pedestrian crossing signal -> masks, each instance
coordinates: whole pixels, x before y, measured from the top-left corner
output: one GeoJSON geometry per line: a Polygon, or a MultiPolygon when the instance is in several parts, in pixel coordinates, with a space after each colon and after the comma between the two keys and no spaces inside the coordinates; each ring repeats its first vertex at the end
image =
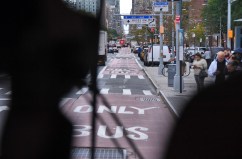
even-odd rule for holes
{"type": "Polygon", "coordinates": [[[228,36],[229,38],[233,38],[233,30],[228,30],[228,36]]]}

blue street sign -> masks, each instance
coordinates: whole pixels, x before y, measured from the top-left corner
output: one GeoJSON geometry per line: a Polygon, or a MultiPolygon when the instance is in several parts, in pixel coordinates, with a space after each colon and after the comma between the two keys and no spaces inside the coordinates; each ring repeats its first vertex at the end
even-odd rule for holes
{"type": "Polygon", "coordinates": [[[124,19],[152,19],[154,17],[152,16],[147,16],[149,15],[145,16],[134,16],[130,15],[132,16],[124,16],[124,19]]]}
{"type": "Polygon", "coordinates": [[[168,5],[168,2],[154,2],[153,5],[155,6],[159,6],[168,5]]]}

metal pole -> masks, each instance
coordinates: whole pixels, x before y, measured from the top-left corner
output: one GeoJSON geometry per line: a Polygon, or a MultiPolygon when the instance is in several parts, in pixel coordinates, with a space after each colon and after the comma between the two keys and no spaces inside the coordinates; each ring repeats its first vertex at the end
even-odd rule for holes
{"type": "Polygon", "coordinates": [[[222,39],[222,35],[221,37],[222,32],[221,23],[221,14],[220,17],[220,34],[219,43],[219,47],[221,47],[222,39]]]}
{"type": "Polygon", "coordinates": [[[231,42],[229,36],[229,31],[231,28],[231,0],[228,0],[228,10],[227,25],[227,47],[230,48],[231,48],[231,42]]]}
{"type": "Polygon", "coordinates": [[[153,48],[154,50],[153,45],[153,41],[154,35],[153,37],[154,33],[151,33],[151,38],[152,38],[151,42],[152,54],[152,66],[154,66],[153,63],[153,48]]]}
{"type": "Polygon", "coordinates": [[[163,18],[162,7],[160,10],[160,34],[159,32],[160,36],[160,60],[158,72],[158,75],[162,75],[162,69],[164,68],[163,61],[163,33],[161,31],[161,27],[163,27],[163,18]]]}
{"type": "MultiPolygon", "coordinates": [[[[174,46],[175,46],[174,42],[175,38],[174,40],[174,34],[175,30],[174,29],[174,25],[172,25],[172,49],[171,50],[172,54],[172,58],[175,58],[174,50],[174,46]]],[[[174,20],[174,0],[172,0],[172,23],[174,20]]]]}
{"type": "MultiPolygon", "coordinates": [[[[174,90],[176,91],[180,91],[178,92],[182,93],[183,82],[183,78],[180,71],[181,71],[180,66],[182,61],[180,61],[181,57],[179,57],[179,54],[184,52],[180,49],[180,47],[183,48],[183,46],[179,46],[184,42],[180,42],[180,43],[179,45],[179,41],[181,38],[180,36],[179,38],[180,23],[177,23],[176,21],[176,73],[174,77],[174,90]],[[183,52],[180,52],[181,51],[183,52]]],[[[180,1],[176,3],[176,15],[178,16],[182,15],[181,14],[180,10],[181,12],[180,5],[183,3],[180,1]]]]}

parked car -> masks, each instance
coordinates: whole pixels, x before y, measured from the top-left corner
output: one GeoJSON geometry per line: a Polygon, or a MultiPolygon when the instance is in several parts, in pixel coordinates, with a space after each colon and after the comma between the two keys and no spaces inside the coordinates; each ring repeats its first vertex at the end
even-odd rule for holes
{"type": "Polygon", "coordinates": [[[113,51],[117,53],[119,52],[118,48],[115,46],[114,48],[113,46],[113,51]]]}
{"type": "Polygon", "coordinates": [[[138,50],[140,46],[136,45],[138,46],[134,46],[133,51],[133,53],[138,53],[138,50]]]}
{"type": "Polygon", "coordinates": [[[114,53],[113,47],[109,47],[108,49],[108,53],[114,53]]]}
{"type": "Polygon", "coordinates": [[[206,47],[194,47],[196,48],[192,47],[191,48],[187,48],[185,49],[185,53],[190,55],[191,56],[192,56],[199,52],[199,53],[204,54],[206,50],[206,47]]]}
{"type": "Polygon", "coordinates": [[[208,48],[210,52],[211,50],[211,59],[215,59],[216,58],[216,54],[220,51],[223,51],[224,49],[224,47],[210,47],[208,48]]]}
{"type": "MultiPolygon", "coordinates": [[[[159,65],[160,61],[160,45],[156,45],[156,44],[152,46],[149,46],[149,48],[147,52],[144,56],[144,64],[145,66],[149,66],[153,63],[152,62],[154,63],[152,64],[159,65]],[[153,51],[153,57],[152,54],[152,49],[153,51]]],[[[166,46],[163,46],[163,61],[164,65],[168,63],[171,58],[171,54],[170,54],[168,46],[164,45],[166,46]]]]}

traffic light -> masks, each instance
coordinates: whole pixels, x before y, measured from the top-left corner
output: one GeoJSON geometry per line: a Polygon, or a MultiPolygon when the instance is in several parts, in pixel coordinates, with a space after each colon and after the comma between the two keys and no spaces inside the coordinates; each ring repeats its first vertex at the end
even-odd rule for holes
{"type": "Polygon", "coordinates": [[[155,28],[153,26],[151,29],[152,34],[153,33],[155,32],[155,28]]]}

